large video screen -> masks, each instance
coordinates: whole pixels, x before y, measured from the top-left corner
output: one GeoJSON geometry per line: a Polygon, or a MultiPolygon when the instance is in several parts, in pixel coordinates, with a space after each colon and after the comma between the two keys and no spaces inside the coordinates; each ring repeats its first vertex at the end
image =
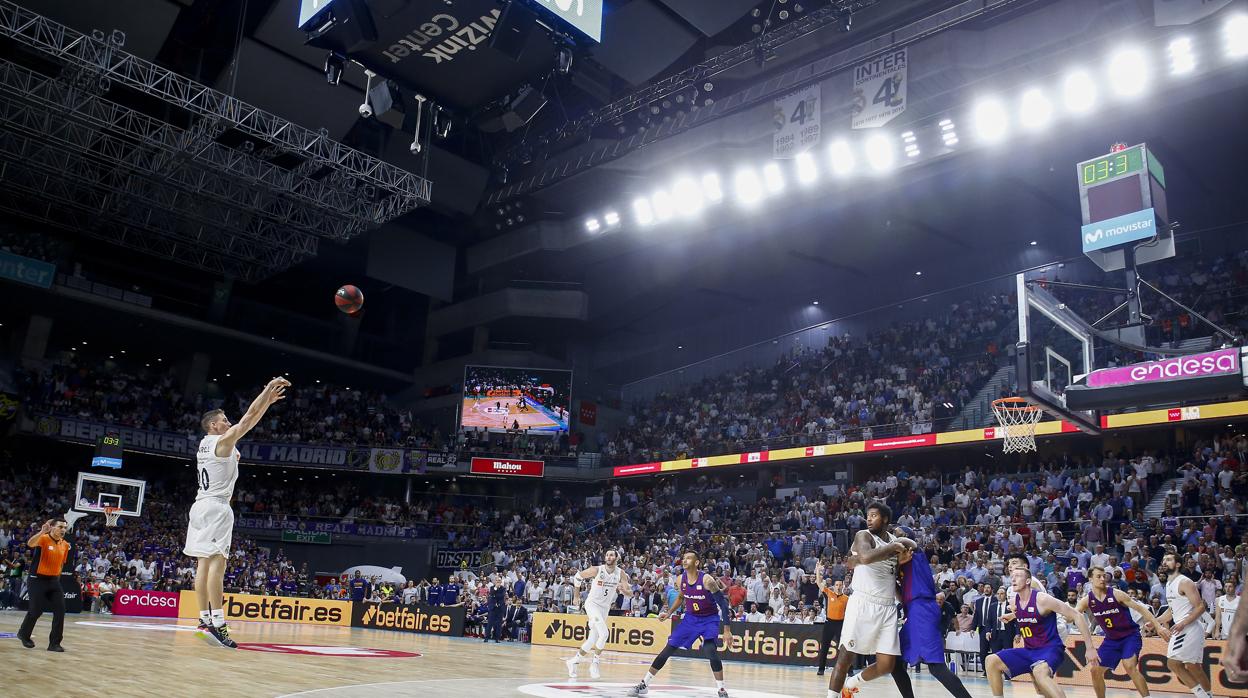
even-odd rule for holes
{"type": "Polygon", "coordinates": [[[526,431],[531,434],[557,435],[568,430],[572,373],[565,370],[483,366],[466,366],[460,422],[462,429],[475,429],[484,428],[492,432],[503,432],[511,430],[526,431]]]}

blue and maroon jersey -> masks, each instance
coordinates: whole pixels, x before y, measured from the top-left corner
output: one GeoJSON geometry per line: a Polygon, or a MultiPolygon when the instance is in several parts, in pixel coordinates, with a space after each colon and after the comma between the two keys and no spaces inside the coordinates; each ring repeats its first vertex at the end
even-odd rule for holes
{"type": "Polygon", "coordinates": [[[912,559],[898,568],[897,576],[900,587],[902,604],[908,609],[915,599],[929,599],[934,600],[936,596],[936,590],[934,578],[926,553],[921,550],[915,550],[912,559]]]}
{"type": "Polygon", "coordinates": [[[711,594],[704,586],[704,573],[699,572],[695,581],[691,583],[687,580],[687,573],[682,573],[680,577],[681,592],[684,598],[685,610],[686,615],[703,616],[717,616],[719,612],[718,607],[711,594]]]}
{"type": "Polygon", "coordinates": [[[1028,649],[1040,649],[1064,645],[1058,632],[1056,614],[1042,615],[1037,605],[1037,591],[1029,588],[1026,602],[1021,596],[1016,596],[1014,605],[1019,632],[1024,637],[1024,646],[1028,649]]]}
{"type": "Polygon", "coordinates": [[[1102,600],[1097,598],[1095,591],[1090,593],[1088,599],[1088,607],[1095,621],[1103,630],[1106,638],[1113,639],[1119,639],[1139,634],[1139,627],[1130,614],[1130,610],[1118,601],[1110,588],[1107,598],[1102,600]]]}

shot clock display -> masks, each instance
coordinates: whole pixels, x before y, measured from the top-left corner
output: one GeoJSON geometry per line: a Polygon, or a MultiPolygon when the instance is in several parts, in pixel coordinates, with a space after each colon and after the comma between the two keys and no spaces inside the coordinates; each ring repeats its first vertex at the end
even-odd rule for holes
{"type": "Polygon", "coordinates": [[[1081,185],[1086,187],[1119,176],[1144,170],[1144,145],[1139,145],[1093,160],[1085,162],[1080,164],[1081,185]]]}
{"type": "Polygon", "coordinates": [[[1141,143],[1081,162],[1076,165],[1082,218],[1081,240],[1084,253],[1105,271],[1124,269],[1129,260],[1126,251],[1130,248],[1132,264],[1146,263],[1175,256],[1166,198],[1164,169],[1145,144],[1141,143]],[[1139,243],[1156,237],[1157,242],[1142,248],[1139,243]]]}
{"type": "Polygon", "coordinates": [[[91,465],[95,467],[118,469],[122,468],[123,446],[121,436],[113,434],[106,434],[98,439],[95,452],[91,465]]]}

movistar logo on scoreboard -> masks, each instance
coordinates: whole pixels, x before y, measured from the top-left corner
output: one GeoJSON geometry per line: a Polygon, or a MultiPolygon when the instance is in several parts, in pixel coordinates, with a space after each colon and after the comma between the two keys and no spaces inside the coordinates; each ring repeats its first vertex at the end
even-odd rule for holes
{"type": "Polygon", "coordinates": [[[1086,253],[1152,237],[1156,234],[1156,220],[1153,207],[1083,226],[1082,233],[1083,251],[1086,253]]]}

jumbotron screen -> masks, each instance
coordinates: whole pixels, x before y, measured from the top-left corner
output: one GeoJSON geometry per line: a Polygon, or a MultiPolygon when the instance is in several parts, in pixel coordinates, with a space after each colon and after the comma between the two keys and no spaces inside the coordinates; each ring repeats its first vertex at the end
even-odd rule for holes
{"type": "Polygon", "coordinates": [[[527,431],[532,434],[557,435],[568,430],[572,373],[565,370],[483,366],[466,366],[460,422],[462,429],[484,428],[492,432],[527,431]]]}

